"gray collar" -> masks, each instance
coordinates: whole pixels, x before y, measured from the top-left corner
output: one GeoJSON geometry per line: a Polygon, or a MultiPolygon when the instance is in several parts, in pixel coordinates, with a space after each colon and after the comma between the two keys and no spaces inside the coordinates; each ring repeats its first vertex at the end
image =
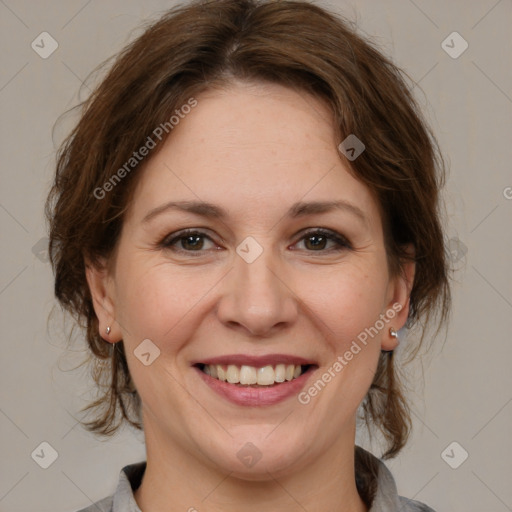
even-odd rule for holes
{"type": "MultiPolygon", "coordinates": [[[[397,493],[396,485],[393,477],[389,470],[381,460],[357,445],[355,450],[356,464],[356,478],[358,489],[361,495],[370,496],[371,506],[369,512],[436,512],[419,502],[400,497],[397,493]]],[[[146,462],[144,461],[126,466],[121,470],[115,494],[79,512],[142,512],[135,501],[133,492],[139,487],[146,467],[146,462]]]]}

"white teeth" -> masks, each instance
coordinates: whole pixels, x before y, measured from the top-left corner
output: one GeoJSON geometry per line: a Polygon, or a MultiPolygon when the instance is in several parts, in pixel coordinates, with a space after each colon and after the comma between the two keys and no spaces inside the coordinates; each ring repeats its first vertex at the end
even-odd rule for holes
{"type": "Polygon", "coordinates": [[[222,381],[226,381],[226,372],[221,365],[205,365],[205,367],[203,368],[209,367],[210,369],[210,374],[211,372],[211,367],[214,366],[215,366],[217,373],[217,379],[222,381]]]}
{"type": "Polygon", "coordinates": [[[240,371],[238,367],[234,365],[228,365],[226,375],[227,381],[230,383],[239,383],[240,373],[240,371]]]}
{"type": "Polygon", "coordinates": [[[258,385],[270,385],[274,384],[275,380],[275,374],[274,370],[272,366],[264,366],[266,367],[259,368],[257,374],[257,381],[258,385]]]}
{"type": "Polygon", "coordinates": [[[256,384],[258,380],[256,368],[248,366],[241,366],[240,373],[239,384],[249,385],[256,384]]]}
{"type": "Polygon", "coordinates": [[[226,381],[232,384],[269,386],[275,383],[280,383],[293,380],[302,374],[302,369],[300,365],[293,365],[277,364],[275,367],[270,365],[258,368],[246,365],[239,367],[235,365],[228,365],[227,368],[222,365],[204,365],[203,370],[206,374],[221,381],[226,381]]]}
{"type": "Polygon", "coordinates": [[[286,368],[284,364],[278,364],[275,369],[275,381],[278,382],[285,382],[286,368]]]}

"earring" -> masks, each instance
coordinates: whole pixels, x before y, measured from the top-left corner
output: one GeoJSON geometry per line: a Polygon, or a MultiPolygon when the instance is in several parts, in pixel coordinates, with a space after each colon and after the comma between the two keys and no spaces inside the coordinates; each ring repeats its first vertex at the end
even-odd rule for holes
{"type": "Polygon", "coordinates": [[[107,326],[106,331],[107,336],[109,333],[110,335],[111,329],[111,327],[109,326],[107,326]]]}
{"type": "MultiPolygon", "coordinates": [[[[392,327],[389,330],[389,332],[390,336],[396,339],[397,343],[398,345],[400,341],[399,340],[397,331],[392,327]]],[[[381,350],[382,353],[388,354],[392,354],[393,352],[393,350],[381,350]]]]}
{"type": "Polygon", "coordinates": [[[390,335],[396,340],[397,344],[397,346],[400,342],[398,335],[398,333],[392,326],[389,330],[390,335]]]}

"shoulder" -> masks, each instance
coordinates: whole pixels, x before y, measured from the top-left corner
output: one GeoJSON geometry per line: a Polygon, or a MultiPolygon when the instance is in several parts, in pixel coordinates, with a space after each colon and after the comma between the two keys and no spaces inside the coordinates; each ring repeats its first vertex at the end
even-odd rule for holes
{"type": "Polygon", "coordinates": [[[95,503],[94,503],[87,507],[76,512],[112,512],[113,508],[113,496],[109,496],[95,503]]]}
{"type": "Polygon", "coordinates": [[[435,512],[434,510],[423,503],[407,498],[398,495],[396,484],[392,474],[383,461],[367,451],[356,445],[356,483],[359,492],[366,504],[369,505],[369,512],[435,512]]]}
{"type": "Polygon", "coordinates": [[[418,501],[399,496],[400,502],[402,506],[401,511],[404,512],[435,512],[434,510],[425,504],[418,501]]]}
{"type": "Polygon", "coordinates": [[[128,511],[137,512],[141,512],[135,501],[133,492],[140,485],[146,466],[146,461],[137,463],[126,466],[120,471],[117,485],[114,494],[94,503],[87,507],[76,512],[124,512],[128,511]]]}

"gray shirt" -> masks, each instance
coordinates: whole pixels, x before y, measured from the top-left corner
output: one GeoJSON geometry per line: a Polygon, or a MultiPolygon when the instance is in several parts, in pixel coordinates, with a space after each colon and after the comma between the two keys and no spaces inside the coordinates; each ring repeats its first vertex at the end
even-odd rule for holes
{"type": "MultiPolygon", "coordinates": [[[[355,449],[356,482],[358,490],[362,498],[370,507],[369,512],[436,512],[423,503],[399,496],[394,479],[389,470],[381,460],[357,445],[355,449]]],[[[142,512],[135,501],[133,492],[137,489],[141,482],[146,466],[146,461],[126,466],[121,470],[117,487],[113,495],[97,502],[78,512],[142,512]]]]}

